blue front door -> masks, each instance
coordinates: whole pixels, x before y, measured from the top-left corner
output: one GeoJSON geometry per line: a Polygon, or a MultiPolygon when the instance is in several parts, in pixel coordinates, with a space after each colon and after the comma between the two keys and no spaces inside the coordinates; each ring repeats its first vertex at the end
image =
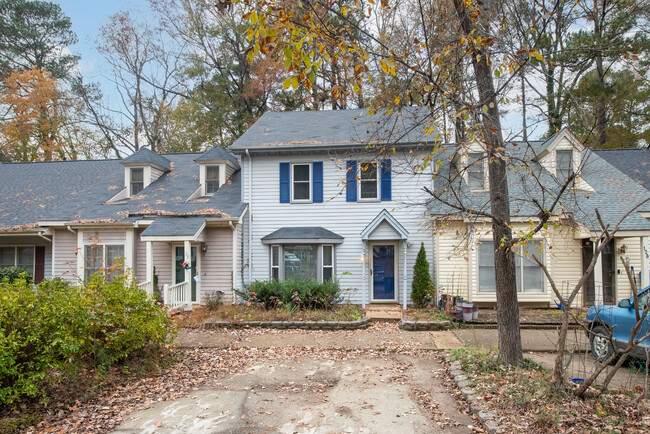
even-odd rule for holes
{"type": "Polygon", "coordinates": [[[372,252],[373,256],[371,274],[372,272],[372,299],[376,301],[391,301],[396,300],[395,293],[395,245],[372,245],[372,252]]]}

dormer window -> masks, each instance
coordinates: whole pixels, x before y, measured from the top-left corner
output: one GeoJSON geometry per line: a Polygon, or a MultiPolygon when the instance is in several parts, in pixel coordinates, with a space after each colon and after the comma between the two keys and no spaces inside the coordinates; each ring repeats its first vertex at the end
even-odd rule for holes
{"type": "Polygon", "coordinates": [[[205,194],[214,194],[218,189],[220,185],[220,166],[216,165],[205,166],[206,173],[205,188],[205,194]]]}
{"type": "Polygon", "coordinates": [[[144,168],[130,168],[130,196],[132,197],[136,195],[141,192],[144,188],[144,168]]]}
{"type": "Polygon", "coordinates": [[[559,180],[563,182],[567,180],[573,173],[573,150],[556,150],[556,175],[559,180]]]}
{"type": "Polygon", "coordinates": [[[470,190],[484,190],[485,188],[484,153],[468,153],[467,174],[467,182],[470,190]]]}

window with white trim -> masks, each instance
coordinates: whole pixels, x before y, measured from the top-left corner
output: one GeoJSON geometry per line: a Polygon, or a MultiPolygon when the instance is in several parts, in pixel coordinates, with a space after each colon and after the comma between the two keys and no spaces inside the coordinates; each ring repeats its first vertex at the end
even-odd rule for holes
{"type": "Polygon", "coordinates": [[[220,166],[216,165],[205,166],[206,173],[205,174],[205,194],[214,194],[218,189],[220,185],[220,166]]]}
{"type": "Polygon", "coordinates": [[[84,251],[84,277],[87,281],[95,272],[103,272],[109,282],[116,277],[124,274],[124,245],[102,245],[94,244],[92,245],[86,245],[84,251]]]}
{"type": "Polygon", "coordinates": [[[271,247],[271,278],[274,280],[280,280],[280,245],[275,245],[271,247]]]}
{"type": "MultiPolygon", "coordinates": [[[[541,293],[545,292],[544,283],[544,276],[541,267],[534,261],[533,256],[534,254],[543,264],[544,260],[544,249],[542,240],[528,240],[525,245],[518,246],[515,252],[516,282],[518,293],[541,293]]],[[[495,250],[493,241],[482,241],[478,248],[478,288],[480,292],[496,292],[494,258],[494,254],[495,250]]]]}
{"type": "Polygon", "coordinates": [[[468,153],[467,176],[467,180],[470,190],[484,190],[485,188],[484,153],[468,153]]]}
{"type": "Polygon", "coordinates": [[[5,246],[0,248],[0,269],[4,268],[13,267],[15,266],[24,268],[31,276],[34,276],[35,250],[33,246],[5,246]]]}
{"type": "Polygon", "coordinates": [[[573,173],[573,150],[556,150],[556,176],[561,182],[565,182],[573,173]]]}
{"type": "Polygon", "coordinates": [[[144,189],[144,168],[130,168],[130,196],[135,196],[144,189]]]}
{"type": "Polygon", "coordinates": [[[334,250],[333,245],[322,245],[322,280],[327,281],[331,280],[334,274],[334,270],[333,266],[334,262],[334,255],[333,257],[334,250]]]}
{"type": "Polygon", "coordinates": [[[359,199],[379,199],[379,171],[377,162],[359,162],[359,199]]]}
{"type": "Polygon", "coordinates": [[[292,164],[291,174],[292,178],[292,186],[291,191],[292,197],[292,201],[311,201],[311,163],[301,163],[299,164],[292,164]]]}
{"type": "Polygon", "coordinates": [[[327,281],[333,279],[335,274],[334,257],[334,245],[308,244],[283,244],[270,246],[270,278],[274,280],[297,280],[314,279],[323,281],[327,281]]]}

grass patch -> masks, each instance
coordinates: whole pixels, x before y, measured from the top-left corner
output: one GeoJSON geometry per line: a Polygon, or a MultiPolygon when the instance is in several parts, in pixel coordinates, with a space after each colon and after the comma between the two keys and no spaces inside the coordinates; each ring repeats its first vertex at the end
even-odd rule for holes
{"type": "Polygon", "coordinates": [[[329,310],[295,310],[289,311],[282,309],[268,309],[252,304],[221,304],[212,309],[200,308],[188,313],[178,315],[175,319],[177,326],[185,328],[200,328],[205,322],[216,321],[242,322],[255,321],[359,321],[365,316],[364,310],[359,306],[348,303],[341,304],[329,310]]]}

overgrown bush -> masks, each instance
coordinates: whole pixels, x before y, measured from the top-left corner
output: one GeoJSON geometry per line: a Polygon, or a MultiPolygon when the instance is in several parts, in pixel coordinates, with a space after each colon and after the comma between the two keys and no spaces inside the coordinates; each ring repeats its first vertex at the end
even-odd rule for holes
{"type": "Polygon", "coordinates": [[[153,349],[159,353],[166,348],[168,335],[173,332],[173,326],[165,311],[134,284],[127,284],[121,276],[108,283],[101,274],[96,274],[83,286],[74,286],[60,279],[46,280],[34,288],[25,278],[20,278],[11,283],[0,283],[0,404],[14,403],[24,397],[37,397],[44,401],[48,399],[44,387],[53,382],[55,377],[61,380],[74,377],[81,368],[104,370],[114,364],[121,363],[145,350],[151,355],[153,349]]]}
{"type": "Polygon", "coordinates": [[[236,292],[245,302],[260,303],[267,309],[278,308],[289,310],[298,309],[330,309],[341,302],[342,298],[338,281],[334,280],[322,282],[314,280],[289,280],[280,282],[276,280],[260,281],[253,282],[242,291],[236,292]]]}
{"type": "Polygon", "coordinates": [[[12,266],[13,267],[8,267],[0,269],[0,282],[5,282],[12,283],[16,280],[22,277],[24,279],[31,281],[32,279],[30,275],[28,274],[26,269],[22,267],[12,266]]]}
{"type": "Polygon", "coordinates": [[[426,253],[424,243],[422,243],[414,266],[414,272],[413,276],[411,297],[416,307],[421,308],[425,308],[434,296],[434,291],[429,272],[429,264],[426,258],[426,253]]]}

